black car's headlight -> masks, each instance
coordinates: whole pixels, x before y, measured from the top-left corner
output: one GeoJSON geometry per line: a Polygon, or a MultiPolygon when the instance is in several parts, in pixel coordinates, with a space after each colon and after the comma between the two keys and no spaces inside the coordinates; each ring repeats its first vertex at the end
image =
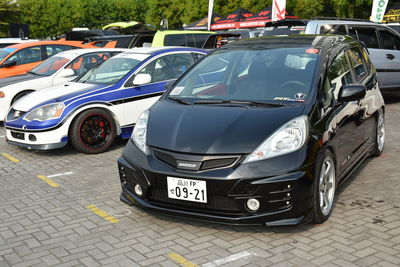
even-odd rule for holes
{"type": "Polygon", "coordinates": [[[147,155],[149,154],[149,150],[146,144],[147,128],[149,114],[149,110],[145,110],[139,117],[134,127],[131,138],[136,146],[144,153],[147,155]]]}
{"type": "Polygon", "coordinates": [[[42,121],[58,118],[60,117],[65,107],[63,103],[53,103],[55,104],[50,104],[43,106],[37,108],[27,114],[24,118],[24,120],[31,121],[35,120],[42,121]]]}
{"type": "Polygon", "coordinates": [[[250,154],[246,158],[244,162],[245,163],[266,159],[294,152],[303,146],[307,138],[308,132],[308,116],[301,116],[287,122],[269,137],[250,154]]]}

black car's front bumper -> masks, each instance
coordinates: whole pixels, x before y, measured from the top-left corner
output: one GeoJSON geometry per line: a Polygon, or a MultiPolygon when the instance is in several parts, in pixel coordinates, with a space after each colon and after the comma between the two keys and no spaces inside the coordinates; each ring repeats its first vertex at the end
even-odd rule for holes
{"type": "MultiPolygon", "coordinates": [[[[274,176],[254,177],[246,175],[243,170],[232,168],[199,172],[178,171],[155,158],[151,155],[147,157],[129,141],[122,156],[118,160],[118,165],[122,187],[121,200],[128,204],[134,204],[145,209],[169,215],[220,223],[229,224],[260,225],[274,226],[279,225],[292,225],[297,224],[305,220],[311,208],[312,182],[310,175],[312,168],[311,164],[302,167],[297,170],[274,176]],[[168,198],[167,185],[167,176],[204,180],[207,184],[207,203],[202,203],[168,198]],[[246,206],[248,198],[255,198],[260,201],[260,209],[256,212],[250,212],[246,206]],[[141,198],[134,193],[134,187],[137,183],[144,189],[141,198]],[[131,161],[134,157],[135,162],[131,161]]],[[[253,172],[257,166],[252,166],[253,172]]],[[[259,162],[260,165],[266,162],[259,162]]]]}

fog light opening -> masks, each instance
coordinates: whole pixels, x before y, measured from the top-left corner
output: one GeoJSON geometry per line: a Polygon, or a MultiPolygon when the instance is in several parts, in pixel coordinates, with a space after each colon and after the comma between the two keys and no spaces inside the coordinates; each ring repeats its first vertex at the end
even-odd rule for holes
{"type": "Polygon", "coordinates": [[[254,212],[258,210],[260,207],[260,202],[258,200],[254,198],[251,198],[247,200],[247,207],[250,211],[254,212]]]}
{"type": "Polygon", "coordinates": [[[32,141],[36,141],[37,139],[35,135],[31,134],[29,136],[29,140],[32,141]]]}
{"type": "Polygon", "coordinates": [[[143,194],[143,191],[141,186],[138,184],[136,184],[134,188],[134,190],[135,194],[139,196],[140,198],[143,194]]]}

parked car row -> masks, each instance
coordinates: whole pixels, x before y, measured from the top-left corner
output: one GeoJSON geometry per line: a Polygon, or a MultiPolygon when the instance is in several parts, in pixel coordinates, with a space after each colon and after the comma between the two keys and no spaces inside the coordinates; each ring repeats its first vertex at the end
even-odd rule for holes
{"type": "MultiPolygon", "coordinates": [[[[346,36],[335,34],[301,34],[290,36],[275,36],[238,40],[238,32],[212,35],[209,43],[222,46],[212,51],[187,47],[160,47],[124,49],[93,49],[64,51],[48,59],[24,76],[9,78],[0,89],[0,99],[9,109],[4,113],[7,143],[21,147],[43,150],[64,147],[68,142],[83,153],[101,153],[109,148],[117,136],[129,139],[118,163],[122,191],[120,197],[123,202],[152,211],[189,218],[232,224],[292,225],[307,222],[322,223],[328,219],[334,206],[336,189],[367,156],[380,156],[385,145],[385,106],[380,90],[383,77],[374,67],[373,52],[360,37],[367,26],[353,26],[325,21],[320,24],[305,21],[302,26],[291,24],[299,32],[311,33],[312,29],[344,29],[346,36]],[[349,37],[349,29],[355,29],[357,36],[349,37]],[[17,97],[29,90],[29,95],[17,97]]],[[[194,36],[182,35],[181,42],[196,41],[194,36]]],[[[169,38],[167,33],[162,41],[164,46],[169,38]]]]}

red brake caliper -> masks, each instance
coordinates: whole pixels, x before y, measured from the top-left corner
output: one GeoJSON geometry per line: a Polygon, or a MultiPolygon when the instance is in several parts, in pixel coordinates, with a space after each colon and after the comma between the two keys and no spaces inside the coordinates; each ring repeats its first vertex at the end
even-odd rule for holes
{"type": "Polygon", "coordinates": [[[100,135],[102,139],[104,139],[106,135],[105,133],[105,129],[104,128],[105,124],[102,120],[99,125],[101,128],[101,134],[100,135]]]}

